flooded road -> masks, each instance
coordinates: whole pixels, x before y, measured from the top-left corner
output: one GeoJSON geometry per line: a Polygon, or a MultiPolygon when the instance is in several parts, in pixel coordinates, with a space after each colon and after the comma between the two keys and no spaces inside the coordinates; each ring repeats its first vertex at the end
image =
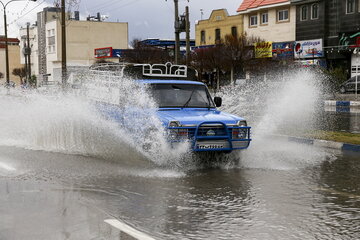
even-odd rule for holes
{"type": "Polygon", "coordinates": [[[108,160],[78,155],[74,155],[28,150],[12,147],[0,147],[0,239],[122,239],[122,233],[104,222],[105,219],[118,219],[156,239],[360,239],[360,167],[359,154],[319,149],[294,143],[287,143],[286,148],[276,147],[241,153],[239,165],[216,164],[216,167],[198,168],[187,170],[158,167],[144,160],[142,166],[127,157],[108,160]]]}
{"type": "MultiPolygon", "coordinates": [[[[81,96],[58,94],[48,94],[15,92],[10,95],[3,94],[0,99],[0,223],[0,239],[128,239],[124,233],[104,221],[110,219],[118,220],[154,239],[360,239],[360,162],[358,153],[348,153],[294,143],[284,142],[266,137],[284,133],[311,131],[320,129],[358,132],[358,114],[343,115],[319,114],[324,112],[319,99],[319,88],[311,74],[296,76],[288,82],[282,82],[270,88],[259,87],[242,89],[229,89],[220,94],[225,99],[221,110],[245,117],[252,128],[252,141],[249,149],[243,152],[220,156],[194,156],[189,153],[187,144],[174,148],[169,147],[155,111],[139,111],[148,115],[127,119],[136,127],[135,131],[101,117],[92,104],[81,96]],[[141,130],[144,123],[153,128],[151,134],[141,130]]],[[[154,107],[146,94],[134,93],[130,80],[121,79],[120,89],[106,89],[118,94],[127,92],[131,98],[121,104],[132,109],[153,109],[154,107]]],[[[91,93],[98,95],[99,89],[91,93]]],[[[113,96],[105,91],[105,96],[113,96]]]]}

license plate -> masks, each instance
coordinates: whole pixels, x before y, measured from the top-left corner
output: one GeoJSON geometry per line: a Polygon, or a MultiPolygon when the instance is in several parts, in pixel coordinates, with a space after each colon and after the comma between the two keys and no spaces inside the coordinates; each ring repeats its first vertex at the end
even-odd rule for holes
{"type": "Polygon", "coordinates": [[[197,149],[220,149],[224,148],[224,145],[222,144],[197,144],[197,149]]]}

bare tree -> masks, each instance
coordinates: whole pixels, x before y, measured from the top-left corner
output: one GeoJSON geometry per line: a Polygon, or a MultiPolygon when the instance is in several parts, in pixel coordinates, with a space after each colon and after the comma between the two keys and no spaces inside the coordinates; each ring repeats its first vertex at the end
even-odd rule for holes
{"type": "Polygon", "coordinates": [[[249,37],[245,32],[239,36],[227,35],[225,36],[223,53],[224,55],[224,61],[231,70],[231,77],[232,83],[234,80],[234,72],[239,72],[244,73],[246,69],[250,64],[250,60],[254,58],[254,44],[264,41],[257,37],[252,37],[254,36],[249,37]]]}
{"type": "Polygon", "coordinates": [[[26,77],[26,70],[23,66],[22,68],[14,68],[12,72],[12,74],[19,77],[20,79],[20,83],[21,85],[25,82],[23,82],[23,78],[26,77]]]}

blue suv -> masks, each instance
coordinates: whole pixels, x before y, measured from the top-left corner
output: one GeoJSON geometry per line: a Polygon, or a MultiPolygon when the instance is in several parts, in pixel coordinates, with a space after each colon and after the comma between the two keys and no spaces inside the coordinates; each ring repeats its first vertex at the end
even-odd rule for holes
{"type": "Polygon", "coordinates": [[[223,100],[219,97],[212,98],[205,84],[194,80],[195,78],[195,71],[182,65],[173,65],[168,63],[166,64],[139,64],[124,68],[122,75],[135,79],[141,85],[146,85],[158,106],[157,115],[160,120],[167,131],[168,141],[173,145],[186,141],[190,141],[192,150],[196,152],[230,152],[234,150],[247,149],[251,141],[250,134],[250,128],[247,124],[246,120],[237,116],[217,110],[216,107],[220,107],[223,100]]]}

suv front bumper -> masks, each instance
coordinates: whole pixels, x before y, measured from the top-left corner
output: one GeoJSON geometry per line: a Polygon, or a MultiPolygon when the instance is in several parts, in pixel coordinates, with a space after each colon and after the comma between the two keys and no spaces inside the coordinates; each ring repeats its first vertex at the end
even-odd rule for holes
{"type": "Polygon", "coordinates": [[[168,130],[173,131],[184,132],[185,130],[189,131],[187,136],[182,136],[178,139],[171,139],[170,142],[174,145],[179,142],[190,141],[191,145],[191,149],[196,152],[201,152],[220,151],[229,152],[235,150],[239,150],[248,148],[251,140],[250,135],[250,131],[251,127],[241,127],[234,125],[229,126],[221,122],[204,122],[198,125],[190,127],[186,126],[178,127],[169,127],[168,130]],[[239,132],[240,130],[242,134],[242,138],[236,138],[234,135],[234,131],[239,132]]]}

